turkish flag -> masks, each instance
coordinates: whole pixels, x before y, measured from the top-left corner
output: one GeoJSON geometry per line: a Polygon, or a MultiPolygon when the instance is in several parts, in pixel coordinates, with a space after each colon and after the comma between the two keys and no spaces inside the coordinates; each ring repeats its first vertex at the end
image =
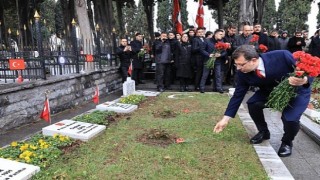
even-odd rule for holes
{"type": "Polygon", "coordinates": [[[131,77],[132,75],[133,67],[132,62],[132,60],[128,69],[128,73],[131,77]]]}
{"type": "Polygon", "coordinates": [[[199,27],[204,27],[204,13],[203,4],[203,0],[199,0],[199,5],[197,14],[196,18],[196,22],[198,26],[199,27]]]}
{"type": "Polygon", "coordinates": [[[24,70],[25,68],[25,66],[24,59],[9,59],[9,69],[12,70],[24,70]]]}
{"type": "Polygon", "coordinates": [[[49,101],[47,97],[46,98],[44,103],[44,107],[40,115],[40,118],[46,121],[51,124],[50,110],[49,101]]]}
{"type": "Polygon", "coordinates": [[[93,62],[93,55],[89,54],[86,54],[86,62],[93,62]]]}
{"type": "Polygon", "coordinates": [[[99,88],[97,84],[96,87],[95,92],[93,97],[93,101],[95,104],[99,104],[99,88]]]}
{"type": "Polygon", "coordinates": [[[183,31],[181,19],[181,14],[179,0],[174,0],[173,7],[174,5],[173,10],[173,17],[172,15],[173,19],[172,17],[174,28],[175,26],[176,33],[178,33],[182,34],[183,31]]]}

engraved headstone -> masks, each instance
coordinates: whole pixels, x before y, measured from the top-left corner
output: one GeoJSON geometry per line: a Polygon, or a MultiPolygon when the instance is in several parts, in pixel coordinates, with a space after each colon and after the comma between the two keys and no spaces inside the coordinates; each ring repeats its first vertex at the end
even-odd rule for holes
{"type": "Polygon", "coordinates": [[[0,159],[0,179],[3,180],[25,180],[29,179],[35,174],[40,171],[40,167],[23,163],[18,162],[1,158],[0,159]]]}
{"type": "Polygon", "coordinates": [[[119,103],[114,103],[108,104],[102,103],[104,104],[100,104],[96,106],[96,109],[102,111],[113,111],[117,113],[130,113],[137,109],[139,107],[136,105],[127,104],[119,103]]]}
{"type": "Polygon", "coordinates": [[[123,84],[123,95],[125,96],[129,96],[127,95],[133,94],[133,93],[135,90],[135,81],[130,78],[132,77],[127,77],[127,79],[123,84]]]}
{"type": "Polygon", "coordinates": [[[107,126],[76,121],[70,120],[63,120],[61,121],[53,124],[49,126],[43,128],[42,131],[43,135],[50,136],[54,136],[52,135],[59,134],[64,135],[74,139],[82,140],[83,141],[87,141],[92,138],[96,136],[107,128],[105,127],[107,126]]]}
{"type": "Polygon", "coordinates": [[[151,97],[150,96],[152,97],[157,96],[161,93],[160,92],[150,91],[138,90],[136,91],[132,94],[143,95],[147,97],[151,97]]]}

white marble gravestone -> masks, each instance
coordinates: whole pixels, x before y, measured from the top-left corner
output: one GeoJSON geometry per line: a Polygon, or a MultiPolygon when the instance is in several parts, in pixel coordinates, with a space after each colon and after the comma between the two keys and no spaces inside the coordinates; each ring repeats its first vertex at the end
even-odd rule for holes
{"type": "Polygon", "coordinates": [[[127,104],[119,103],[107,103],[109,104],[104,103],[102,104],[100,104],[96,106],[96,109],[102,111],[113,111],[117,113],[130,113],[137,109],[139,107],[136,105],[127,104]]]}
{"type": "Polygon", "coordinates": [[[147,97],[151,97],[149,96],[153,97],[157,96],[161,93],[160,92],[150,91],[138,90],[136,91],[132,94],[143,95],[147,97]]]}
{"type": "Polygon", "coordinates": [[[127,79],[123,84],[123,95],[125,96],[127,96],[134,93],[132,92],[135,92],[135,81],[130,78],[132,77],[127,77],[127,79]]]}
{"type": "Polygon", "coordinates": [[[53,124],[49,126],[43,128],[42,131],[43,135],[50,136],[52,136],[56,134],[64,135],[74,139],[82,140],[83,141],[87,141],[92,138],[96,136],[107,128],[105,127],[107,126],[76,121],[70,120],[63,120],[61,121],[53,124]]]}
{"type": "Polygon", "coordinates": [[[29,179],[35,174],[40,171],[40,167],[23,163],[18,162],[1,158],[0,159],[0,180],[25,180],[29,179]]]}

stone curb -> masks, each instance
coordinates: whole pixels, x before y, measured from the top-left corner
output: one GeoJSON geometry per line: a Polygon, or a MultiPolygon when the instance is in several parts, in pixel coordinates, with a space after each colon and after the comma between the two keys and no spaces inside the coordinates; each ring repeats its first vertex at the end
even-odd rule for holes
{"type": "Polygon", "coordinates": [[[320,125],[316,123],[312,120],[306,116],[304,115],[302,115],[300,121],[301,129],[311,138],[318,144],[320,145],[320,125]]]}
{"type": "MultiPolygon", "coordinates": [[[[253,146],[269,178],[273,180],[294,180],[293,176],[292,175],[287,168],[283,162],[277,154],[269,142],[270,141],[264,141],[263,143],[254,145],[253,146]]],[[[258,132],[253,121],[247,111],[241,103],[240,109],[239,107],[238,114],[240,119],[249,136],[251,137],[257,133],[258,132]]]]}

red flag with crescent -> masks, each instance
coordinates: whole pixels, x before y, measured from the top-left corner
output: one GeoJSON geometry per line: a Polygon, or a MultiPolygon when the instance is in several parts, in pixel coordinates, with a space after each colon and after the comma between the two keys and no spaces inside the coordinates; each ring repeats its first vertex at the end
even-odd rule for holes
{"type": "Polygon", "coordinates": [[[42,111],[40,115],[40,118],[46,121],[51,124],[50,110],[49,101],[47,97],[46,98],[44,104],[43,110],[42,111]]]}
{"type": "Polygon", "coordinates": [[[199,0],[199,5],[197,14],[196,18],[196,22],[198,26],[199,27],[204,27],[204,13],[203,4],[203,0],[199,0]]]}
{"type": "Polygon", "coordinates": [[[173,19],[172,17],[174,27],[175,27],[176,32],[182,34],[183,31],[181,19],[181,14],[179,0],[174,0],[173,7],[174,5],[173,10],[173,17],[172,15],[173,19]]]}
{"type": "Polygon", "coordinates": [[[93,101],[95,104],[99,104],[99,88],[97,84],[96,87],[93,98],[93,101]]]}
{"type": "Polygon", "coordinates": [[[132,62],[132,60],[128,69],[128,73],[131,77],[132,75],[133,67],[132,62]]]}
{"type": "Polygon", "coordinates": [[[24,70],[25,68],[25,64],[24,59],[9,59],[9,69],[12,70],[24,70]]]}

